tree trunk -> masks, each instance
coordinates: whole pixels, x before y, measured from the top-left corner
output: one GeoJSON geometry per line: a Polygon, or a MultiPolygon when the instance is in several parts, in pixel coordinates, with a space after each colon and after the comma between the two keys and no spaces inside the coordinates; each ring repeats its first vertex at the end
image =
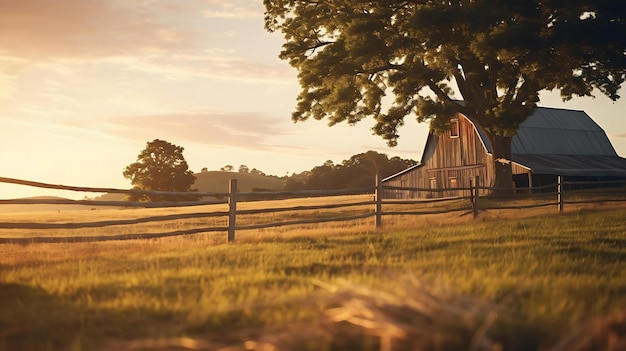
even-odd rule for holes
{"type": "Polygon", "coordinates": [[[507,196],[512,194],[513,188],[513,183],[511,158],[511,145],[512,137],[496,135],[492,135],[490,138],[492,142],[493,152],[493,157],[495,169],[495,178],[493,186],[497,189],[494,191],[494,195],[501,196],[507,196]]]}

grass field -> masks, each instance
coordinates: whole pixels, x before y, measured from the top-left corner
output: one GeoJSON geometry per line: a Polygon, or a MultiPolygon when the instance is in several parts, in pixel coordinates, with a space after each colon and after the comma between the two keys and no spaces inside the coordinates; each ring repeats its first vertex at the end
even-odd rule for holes
{"type": "MultiPolygon", "coordinates": [[[[434,220],[423,217],[395,217],[384,220],[388,224],[383,230],[374,230],[371,219],[352,223],[325,224],[238,232],[236,244],[227,244],[223,232],[152,240],[117,241],[100,243],[0,245],[0,350],[433,350],[604,350],[625,345],[626,331],[626,209],[592,209],[514,219],[486,213],[479,220],[454,223],[457,216],[434,220]],[[580,332],[576,327],[591,320],[580,332]]],[[[164,211],[160,210],[111,210],[65,213],[11,215],[12,219],[41,221],[96,220],[116,216],[138,216],[132,211],[164,211]]],[[[11,231],[9,235],[40,235],[44,233],[11,231]]]]}

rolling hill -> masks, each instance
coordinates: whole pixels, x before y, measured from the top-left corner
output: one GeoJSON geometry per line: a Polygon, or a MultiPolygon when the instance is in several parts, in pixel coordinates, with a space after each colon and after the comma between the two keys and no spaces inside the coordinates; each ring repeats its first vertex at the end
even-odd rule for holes
{"type": "MultiPolygon", "coordinates": [[[[99,208],[93,206],[74,204],[70,205],[48,204],[3,204],[0,208],[1,213],[28,212],[53,211],[70,211],[89,210],[99,208]]],[[[39,196],[35,197],[23,198],[25,199],[36,200],[64,200],[66,199],[61,197],[47,196],[39,196]]],[[[118,198],[113,201],[117,201],[118,198]]]]}
{"type": "MultiPolygon", "coordinates": [[[[278,191],[283,190],[284,180],[274,176],[257,175],[248,173],[214,171],[208,171],[210,172],[195,173],[196,180],[192,188],[202,192],[228,193],[229,189],[229,179],[238,179],[238,192],[250,192],[261,189],[269,191],[278,191]]],[[[126,196],[122,194],[105,194],[96,198],[93,200],[106,201],[122,201],[126,196]]]]}
{"type": "MultiPolygon", "coordinates": [[[[256,190],[277,191],[283,190],[284,180],[274,176],[267,176],[235,172],[210,171],[195,174],[196,180],[192,188],[196,189],[200,192],[223,193],[228,193],[229,189],[229,180],[234,178],[238,180],[238,192],[251,192],[256,190]]],[[[101,206],[77,205],[42,204],[30,205],[14,205],[4,204],[0,209],[1,213],[29,212],[50,211],[70,211],[99,209],[101,206]]],[[[101,201],[125,201],[125,194],[108,193],[94,198],[92,200],[101,201]]],[[[29,198],[31,199],[62,200],[60,197],[41,196],[29,198]]]]}
{"type": "Polygon", "coordinates": [[[196,180],[193,187],[200,192],[209,192],[228,193],[229,179],[237,179],[238,192],[250,192],[256,189],[261,189],[271,191],[278,191],[283,190],[284,180],[274,176],[258,175],[247,173],[212,171],[195,174],[196,180]]]}

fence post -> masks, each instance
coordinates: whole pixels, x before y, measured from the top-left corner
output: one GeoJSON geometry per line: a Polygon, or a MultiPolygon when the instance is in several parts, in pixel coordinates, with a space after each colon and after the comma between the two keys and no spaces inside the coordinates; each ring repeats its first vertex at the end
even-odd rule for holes
{"type": "Polygon", "coordinates": [[[376,178],[375,201],[376,202],[375,209],[375,224],[376,228],[378,228],[382,227],[382,199],[383,189],[381,180],[379,175],[377,173],[376,178]]]}
{"type": "Polygon", "coordinates": [[[231,242],[235,240],[236,211],[237,193],[237,179],[230,179],[229,186],[229,208],[228,231],[228,242],[231,242]]]}
{"type": "Polygon", "coordinates": [[[557,196],[559,212],[563,212],[564,203],[563,192],[563,177],[558,175],[557,180],[557,196]]]}
{"type": "Polygon", "coordinates": [[[474,181],[473,202],[472,200],[473,210],[473,217],[476,218],[478,217],[479,209],[478,205],[479,193],[479,177],[480,176],[476,175],[474,181]]]}

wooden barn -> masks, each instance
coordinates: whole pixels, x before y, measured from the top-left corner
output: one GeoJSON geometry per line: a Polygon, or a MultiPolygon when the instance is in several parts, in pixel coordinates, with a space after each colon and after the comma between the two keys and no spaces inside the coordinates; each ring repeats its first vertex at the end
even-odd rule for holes
{"type": "MultiPolygon", "coordinates": [[[[567,180],[595,180],[626,179],[626,159],[618,156],[605,133],[585,112],[580,111],[539,107],[520,127],[517,134],[512,141],[512,164],[514,187],[519,188],[555,184],[557,176],[562,176],[567,180]]],[[[492,186],[495,176],[491,144],[483,131],[467,117],[459,113],[451,122],[451,129],[441,134],[429,133],[421,161],[419,164],[382,180],[384,185],[441,190],[429,192],[413,192],[390,190],[385,191],[385,198],[425,198],[467,195],[467,191],[445,190],[451,188],[470,188],[470,179],[480,176],[481,186],[492,186]]]]}

